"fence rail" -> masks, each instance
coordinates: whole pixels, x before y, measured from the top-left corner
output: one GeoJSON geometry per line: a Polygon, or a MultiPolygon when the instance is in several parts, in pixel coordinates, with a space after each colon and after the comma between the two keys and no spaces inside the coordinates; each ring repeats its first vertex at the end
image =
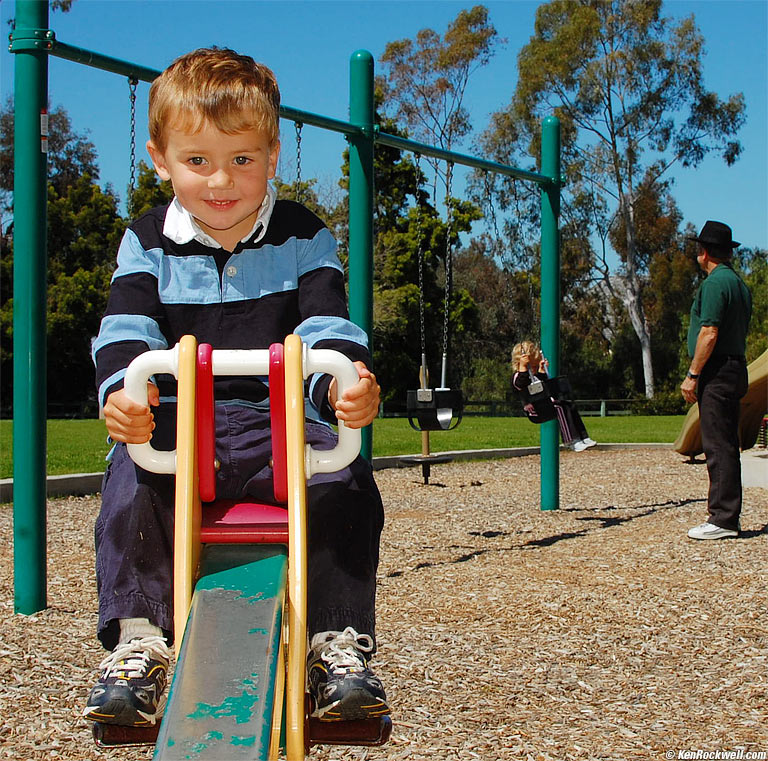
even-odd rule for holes
{"type": "MultiPolygon", "coordinates": [[[[602,417],[638,414],[635,409],[644,403],[642,399],[576,399],[574,403],[582,416],[598,416],[602,417]]],[[[464,402],[463,413],[465,417],[477,416],[492,417],[523,417],[524,413],[519,400],[479,400],[464,402]]],[[[379,416],[384,418],[395,417],[407,417],[408,414],[404,403],[389,402],[380,404],[379,416]]]]}

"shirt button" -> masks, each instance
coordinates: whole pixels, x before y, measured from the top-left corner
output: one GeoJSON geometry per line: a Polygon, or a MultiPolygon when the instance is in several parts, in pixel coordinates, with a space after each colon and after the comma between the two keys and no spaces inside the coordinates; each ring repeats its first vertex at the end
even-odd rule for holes
{"type": "Polygon", "coordinates": [[[226,271],[226,274],[230,277],[234,277],[237,273],[237,268],[234,266],[229,266],[226,271]]]}

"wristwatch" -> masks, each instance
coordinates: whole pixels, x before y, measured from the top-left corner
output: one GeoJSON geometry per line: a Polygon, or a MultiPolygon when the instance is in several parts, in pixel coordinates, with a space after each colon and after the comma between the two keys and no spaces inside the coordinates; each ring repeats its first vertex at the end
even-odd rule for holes
{"type": "Polygon", "coordinates": [[[686,377],[695,380],[699,378],[699,374],[694,374],[690,372],[690,370],[686,373],[686,377]]]}

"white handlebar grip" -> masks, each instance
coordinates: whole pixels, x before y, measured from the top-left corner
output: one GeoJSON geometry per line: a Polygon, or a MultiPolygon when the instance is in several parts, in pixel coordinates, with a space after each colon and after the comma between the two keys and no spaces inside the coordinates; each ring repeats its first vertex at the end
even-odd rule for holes
{"type": "MultiPolygon", "coordinates": [[[[127,368],[124,383],[126,393],[130,399],[140,404],[148,405],[147,383],[152,375],[162,373],[177,375],[178,367],[178,345],[171,349],[148,351],[135,358],[127,368]]],[[[153,448],[149,442],[142,444],[127,444],[128,453],[135,463],[145,470],[156,473],[171,474],[176,472],[176,451],[160,451],[153,448]]]]}
{"type": "MultiPolygon", "coordinates": [[[[133,360],[127,369],[124,384],[126,393],[132,400],[144,405],[148,403],[147,384],[152,375],[164,373],[178,376],[178,345],[171,349],[145,352],[133,360]]],[[[343,421],[338,421],[338,444],[333,450],[316,450],[308,445],[306,455],[306,472],[308,478],[314,473],[339,471],[346,467],[358,456],[361,444],[361,430],[348,428],[343,421]]],[[[336,351],[325,349],[309,349],[304,345],[305,355],[304,370],[305,378],[314,373],[328,373],[337,379],[339,397],[359,379],[356,367],[348,358],[336,351]]],[[[212,352],[215,374],[266,373],[268,369],[268,350],[224,350],[212,352]]],[[[127,444],[128,452],[136,464],[150,472],[172,474],[176,472],[176,451],[162,451],[154,449],[149,442],[142,444],[127,444]]]]}
{"type": "MultiPolygon", "coordinates": [[[[358,455],[361,445],[361,430],[347,427],[343,421],[338,421],[338,445],[331,450],[317,450],[307,445],[306,470],[308,479],[312,474],[338,471],[348,466],[358,455]]],[[[306,352],[304,366],[305,378],[314,373],[325,373],[333,375],[337,379],[338,398],[360,379],[356,367],[348,358],[336,351],[325,349],[309,349],[305,346],[306,352]]]]}

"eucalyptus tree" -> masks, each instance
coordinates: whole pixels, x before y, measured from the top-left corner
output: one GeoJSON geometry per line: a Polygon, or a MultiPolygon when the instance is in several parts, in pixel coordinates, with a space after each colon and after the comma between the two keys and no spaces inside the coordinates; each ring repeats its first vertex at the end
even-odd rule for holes
{"type": "MultiPolygon", "coordinates": [[[[487,8],[479,4],[470,9],[460,11],[442,36],[432,28],[421,29],[414,39],[402,39],[388,43],[380,60],[386,72],[376,80],[383,93],[385,112],[406,128],[413,139],[450,150],[456,147],[472,130],[470,115],[464,104],[464,97],[472,75],[479,68],[488,64],[501,40],[490,20],[487,8]]],[[[438,174],[442,173],[437,162],[429,159],[438,174]]]]}
{"type": "MultiPolygon", "coordinates": [[[[662,17],[662,0],[552,0],[538,8],[534,34],[518,56],[518,83],[509,106],[495,114],[483,140],[487,150],[497,155],[518,150],[529,155],[539,155],[540,120],[553,112],[562,120],[564,168],[567,174],[566,196],[590,205],[594,227],[607,247],[612,238],[621,261],[622,288],[615,292],[624,304],[641,347],[645,393],[650,399],[654,391],[651,336],[642,293],[648,265],[638,245],[636,210],[640,185],[656,183],[675,166],[695,167],[712,151],[718,152],[729,166],[740,156],[741,145],[735,138],[745,119],[744,96],[739,93],[722,98],[705,88],[702,71],[704,41],[692,16],[678,20],[662,17]],[[612,234],[620,225],[623,238],[620,243],[612,234]]],[[[608,258],[597,253],[593,263],[609,290],[617,280],[609,271],[608,258]]]]}

